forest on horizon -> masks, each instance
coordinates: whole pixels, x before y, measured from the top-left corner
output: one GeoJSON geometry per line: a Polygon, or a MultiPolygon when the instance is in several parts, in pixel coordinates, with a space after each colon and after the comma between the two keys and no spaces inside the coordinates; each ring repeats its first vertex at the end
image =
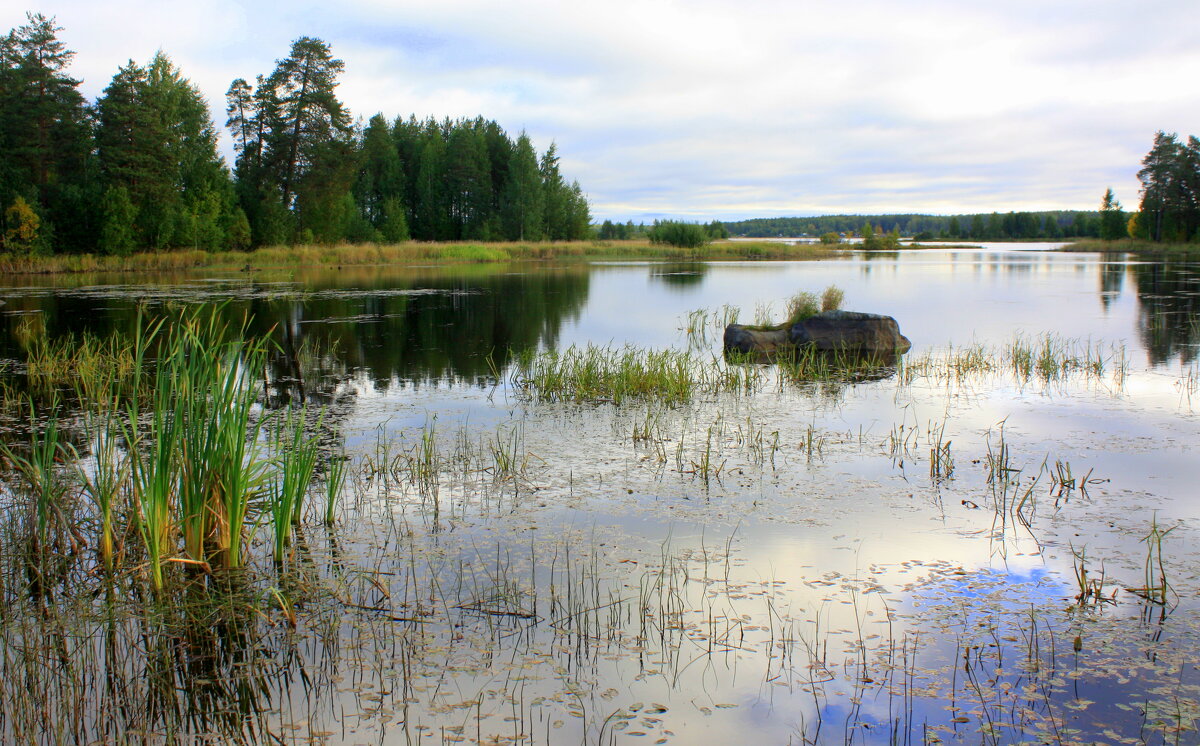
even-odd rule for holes
{"type": "Polygon", "coordinates": [[[217,150],[217,131],[206,99],[161,50],[147,63],[121,66],[96,102],[85,101],[68,69],[74,54],[60,38],[54,19],[29,12],[28,23],[0,37],[0,249],[14,253],[97,253],[123,255],[138,250],[188,248],[223,250],[275,244],[421,240],[567,240],[590,234],[590,208],[579,184],[566,181],[553,143],[540,156],[525,133],[513,139],[495,121],[372,117],[365,126],[356,123],[335,92],[344,65],[319,38],[301,37],[269,73],[233,81],[227,96],[226,122],[235,143],[236,159],[231,171],[217,150]]]}

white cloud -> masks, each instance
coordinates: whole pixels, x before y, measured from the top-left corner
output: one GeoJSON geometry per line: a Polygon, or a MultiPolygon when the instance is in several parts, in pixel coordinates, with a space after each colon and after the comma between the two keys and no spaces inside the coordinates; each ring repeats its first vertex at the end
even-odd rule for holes
{"type": "MultiPolygon", "coordinates": [[[[792,212],[949,211],[1092,207],[1109,184],[1128,206],[1137,203],[1137,165],[1157,128],[1187,132],[1200,117],[1200,103],[1185,83],[1200,74],[1200,49],[1191,40],[1200,12],[1193,0],[1010,2],[983,6],[946,0],[907,3],[867,0],[848,5],[818,0],[756,2],[637,0],[584,3],[519,0],[500,5],[480,0],[255,3],[219,0],[204,2],[30,2],[30,9],[57,15],[64,41],[78,52],[74,73],[94,97],[125,59],[146,60],[160,47],[204,90],[221,125],[225,91],[231,79],[269,72],[293,39],[306,34],[325,39],[348,65],[339,93],[355,114],[493,117],[513,133],[525,128],[542,149],[556,139],[565,171],[590,194],[597,217],[636,218],[642,214],[735,217],[792,212]]],[[[24,22],[21,11],[6,8],[0,17],[10,27],[24,22]]]]}

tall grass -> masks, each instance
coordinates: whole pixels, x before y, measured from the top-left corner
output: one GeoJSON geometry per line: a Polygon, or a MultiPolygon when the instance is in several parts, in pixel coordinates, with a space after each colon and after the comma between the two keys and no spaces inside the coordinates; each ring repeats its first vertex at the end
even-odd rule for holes
{"type": "Polygon", "coordinates": [[[60,513],[63,498],[67,492],[67,486],[55,466],[67,452],[62,441],[57,419],[57,412],[51,412],[39,434],[37,427],[38,417],[32,399],[29,403],[30,434],[27,454],[18,452],[5,443],[0,443],[0,452],[18,474],[28,503],[30,532],[27,559],[32,582],[37,589],[42,589],[47,557],[51,549],[51,523],[60,513]]]}
{"type": "Polygon", "coordinates": [[[129,458],[120,443],[121,425],[114,408],[107,408],[102,412],[93,412],[88,414],[84,420],[93,459],[90,468],[84,468],[76,456],[76,468],[85,492],[94,504],[100,521],[97,554],[98,559],[108,574],[114,571],[115,534],[114,513],[118,507],[125,488],[129,467],[129,458]]]}
{"type": "Polygon", "coordinates": [[[182,250],[138,253],[125,257],[90,255],[28,256],[0,254],[0,271],[9,274],[54,274],[152,272],[176,272],[200,269],[249,270],[276,267],[364,266],[421,262],[497,262],[552,259],[631,258],[658,260],[679,260],[805,259],[826,256],[831,252],[816,245],[773,242],[719,241],[695,248],[655,245],[643,240],[622,241],[516,242],[469,243],[412,241],[398,244],[352,244],[269,246],[246,252],[210,252],[202,250],[182,250]]]}
{"type": "Polygon", "coordinates": [[[303,413],[294,413],[287,418],[276,441],[277,452],[276,469],[271,486],[270,510],[274,532],[274,558],[277,564],[282,563],[290,543],[294,525],[299,524],[304,500],[314,475],[319,449],[316,437],[306,437],[306,425],[303,413]]]}
{"type": "Polygon", "coordinates": [[[648,350],[631,346],[620,348],[589,345],[582,347],[572,346],[564,350],[551,350],[539,353],[528,351],[517,354],[513,376],[516,384],[527,393],[543,400],[620,403],[629,398],[650,398],[673,404],[690,401],[695,395],[750,391],[759,386],[761,374],[757,368],[725,365],[715,359],[669,349],[648,350]]]}

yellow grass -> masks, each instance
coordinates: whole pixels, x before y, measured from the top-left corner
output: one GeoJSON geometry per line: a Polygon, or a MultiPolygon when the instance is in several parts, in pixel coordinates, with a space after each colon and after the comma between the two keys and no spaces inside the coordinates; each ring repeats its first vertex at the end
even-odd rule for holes
{"type": "Polygon", "coordinates": [[[682,249],[635,241],[524,242],[408,242],[396,244],[370,244],[305,245],[264,247],[248,252],[211,252],[200,250],[181,250],[137,253],[127,257],[91,255],[20,256],[9,254],[0,254],[0,272],[11,274],[48,274],[114,272],[154,272],[217,269],[247,270],[286,267],[329,267],[434,263],[485,263],[558,259],[732,260],[747,259],[789,259],[812,258],[825,255],[827,250],[811,245],[798,246],[768,242],[717,242],[695,249],[682,249]]]}

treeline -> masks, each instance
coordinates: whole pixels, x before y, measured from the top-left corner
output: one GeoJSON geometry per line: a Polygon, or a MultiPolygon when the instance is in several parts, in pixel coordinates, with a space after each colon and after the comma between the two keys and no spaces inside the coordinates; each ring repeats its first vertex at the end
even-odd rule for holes
{"type": "Polygon", "coordinates": [[[837,215],[814,217],[763,218],[723,223],[730,235],[743,237],[818,237],[827,233],[851,234],[859,230],[864,223],[871,223],[879,232],[888,233],[898,231],[901,235],[926,239],[1012,240],[1017,239],[1057,239],[1079,237],[1098,237],[1100,233],[1100,212],[1042,211],[951,215],[901,214],[871,215],[837,215]]]}
{"type": "Polygon", "coordinates": [[[539,156],[527,135],[510,138],[496,122],[480,118],[454,121],[372,117],[365,127],[355,123],[335,92],[344,65],[323,41],[304,36],[269,74],[234,81],[227,94],[227,123],[235,143],[236,161],[232,173],[217,150],[218,133],[203,95],[161,51],[144,66],[132,61],[120,68],[97,101],[87,103],[67,70],[74,55],[57,36],[62,29],[42,15],[28,14],[28,23],[0,38],[0,250],[18,253],[96,252],[119,255],[142,249],[238,249],[275,244],[421,240],[563,240],[589,235],[590,211],[580,186],[563,178],[555,145],[539,156]]]}
{"type": "Polygon", "coordinates": [[[1132,237],[1161,242],[1200,242],[1200,140],[1191,135],[1186,142],[1181,142],[1177,134],[1158,131],[1151,149],[1142,162],[1142,168],[1137,174],[1142,186],[1140,209],[1129,222],[1129,233],[1132,237]]]}

